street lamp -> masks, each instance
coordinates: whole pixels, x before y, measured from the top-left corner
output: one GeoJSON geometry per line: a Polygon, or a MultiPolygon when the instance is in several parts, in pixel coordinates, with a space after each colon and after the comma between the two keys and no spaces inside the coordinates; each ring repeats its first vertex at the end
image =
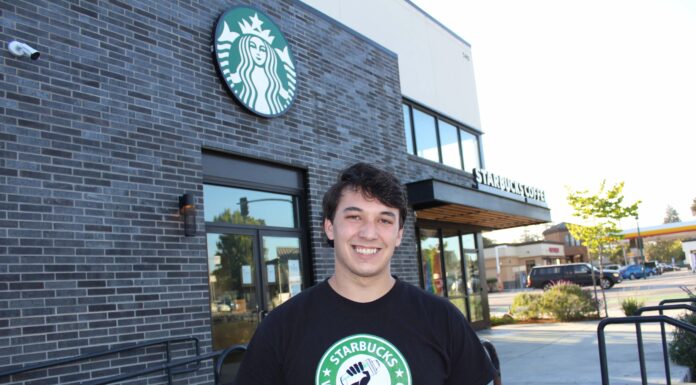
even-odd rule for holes
{"type": "Polygon", "coordinates": [[[495,250],[496,265],[496,269],[497,285],[500,292],[504,291],[503,290],[503,286],[500,277],[500,269],[499,252],[498,250],[502,248],[507,248],[507,245],[497,245],[499,246],[495,246],[494,250],[495,250]]]}
{"type": "Polygon", "coordinates": [[[645,271],[645,259],[643,251],[643,241],[640,234],[640,229],[638,219],[638,215],[636,215],[637,232],[637,236],[636,240],[640,253],[642,270],[643,272],[643,279],[647,279],[645,271]]]}

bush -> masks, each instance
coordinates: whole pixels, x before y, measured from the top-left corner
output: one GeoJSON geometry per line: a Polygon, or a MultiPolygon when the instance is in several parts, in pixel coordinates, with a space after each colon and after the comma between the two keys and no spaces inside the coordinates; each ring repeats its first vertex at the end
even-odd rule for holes
{"type": "Polygon", "coordinates": [[[515,318],[522,319],[540,319],[543,312],[540,303],[542,295],[533,293],[521,293],[516,295],[513,299],[510,311],[515,318]]]}
{"type": "Polygon", "coordinates": [[[570,321],[583,319],[596,310],[594,300],[589,292],[583,291],[579,285],[564,282],[556,284],[544,293],[541,300],[541,307],[543,312],[551,314],[555,318],[561,321],[570,321]]]}
{"type": "Polygon", "coordinates": [[[644,306],[644,301],[638,299],[633,297],[629,297],[622,300],[621,302],[621,306],[626,316],[631,316],[635,315],[636,310],[644,306]]]}
{"type": "Polygon", "coordinates": [[[516,322],[514,318],[510,315],[505,313],[502,317],[498,317],[494,315],[493,314],[490,318],[491,324],[492,327],[496,326],[509,324],[513,324],[516,322]]]}
{"type": "MultiPolygon", "coordinates": [[[[696,376],[696,336],[688,331],[677,328],[673,332],[673,338],[669,345],[669,354],[671,358],[676,364],[685,366],[690,368],[692,377],[696,376]]],[[[684,314],[678,317],[679,320],[684,322],[696,326],[696,313],[691,313],[689,314],[684,314]]]]}

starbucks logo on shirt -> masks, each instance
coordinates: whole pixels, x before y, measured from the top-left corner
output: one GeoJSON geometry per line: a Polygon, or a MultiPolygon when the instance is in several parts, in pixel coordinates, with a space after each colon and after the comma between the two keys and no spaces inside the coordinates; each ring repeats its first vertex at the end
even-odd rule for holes
{"type": "Polygon", "coordinates": [[[328,349],[321,359],[316,372],[315,385],[412,385],[412,379],[408,364],[397,348],[385,339],[370,334],[358,334],[343,339],[337,342],[328,349]]]}

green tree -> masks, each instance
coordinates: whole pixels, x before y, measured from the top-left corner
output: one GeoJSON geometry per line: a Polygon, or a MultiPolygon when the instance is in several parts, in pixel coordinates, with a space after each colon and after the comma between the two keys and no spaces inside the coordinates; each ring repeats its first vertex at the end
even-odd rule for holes
{"type": "MultiPolygon", "coordinates": [[[[581,241],[587,247],[590,260],[594,257],[601,264],[601,257],[604,249],[621,239],[618,223],[621,219],[629,217],[636,217],[640,201],[630,204],[624,204],[623,188],[625,183],[621,182],[607,189],[605,180],[601,182],[599,191],[593,194],[586,190],[569,192],[566,199],[574,211],[573,215],[581,219],[583,224],[567,224],[568,229],[572,236],[581,241]]],[[[603,289],[602,294],[604,299],[605,313],[609,314],[603,289]]],[[[595,286],[595,298],[597,295],[595,286]]]]}
{"type": "Polygon", "coordinates": [[[671,223],[681,222],[681,220],[679,217],[678,213],[672,206],[668,205],[666,209],[664,220],[663,222],[664,224],[671,223]]]}
{"type": "Polygon", "coordinates": [[[663,262],[666,263],[671,263],[673,258],[675,261],[683,259],[685,255],[682,246],[681,241],[677,240],[660,240],[652,242],[647,242],[645,252],[650,258],[650,260],[663,262]]]}

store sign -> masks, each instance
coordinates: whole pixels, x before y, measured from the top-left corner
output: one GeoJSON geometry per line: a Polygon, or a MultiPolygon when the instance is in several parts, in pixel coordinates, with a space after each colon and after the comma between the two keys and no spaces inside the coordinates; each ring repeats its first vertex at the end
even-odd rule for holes
{"type": "Polygon", "coordinates": [[[473,172],[477,184],[492,187],[503,191],[521,196],[525,198],[545,202],[545,193],[543,190],[530,186],[521,183],[489,172],[482,169],[474,169],[473,172]]]}
{"type": "Polygon", "coordinates": [[[214,40],[214,55],[220,75],[231,92],[242,105],[254,113],[266,117],[276,117],[287,111],[295,98],[296,78],[294,60],[288,44],[280,30],[266,14],[253,8],[240,6],[228,10],[221,15],[215,27],[214,40]]]}

